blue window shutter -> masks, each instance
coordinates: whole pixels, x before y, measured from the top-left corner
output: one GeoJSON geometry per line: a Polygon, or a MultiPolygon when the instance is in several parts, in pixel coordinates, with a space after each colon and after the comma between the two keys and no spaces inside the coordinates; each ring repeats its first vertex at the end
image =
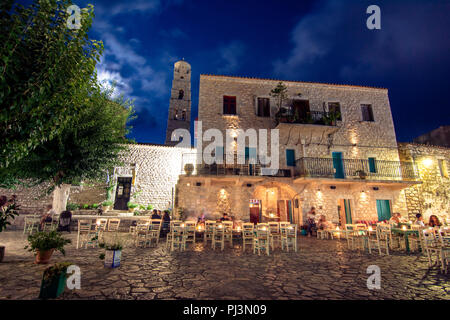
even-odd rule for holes
{"type": "Polygon", "coordinates": [[[217,146],[216,149],[216,159],[223,159],[224,157],[224,147],[217,146]]]}
{"type": "Polygon", "coordinates": [[[286,165],[289,166],[295,166],[295,150],[291,149],[286,149],[286,165]]]}

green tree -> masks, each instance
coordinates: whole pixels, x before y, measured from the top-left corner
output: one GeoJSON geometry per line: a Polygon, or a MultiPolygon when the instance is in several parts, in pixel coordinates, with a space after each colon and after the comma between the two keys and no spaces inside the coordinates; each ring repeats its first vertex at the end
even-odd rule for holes
{"type": "Polygon", "coordinates": [[[92,4],[81,10],[81,28],[72,30],[67,27],[68,14],[66,10],[73,3],[69,0],[37,0],[27,8],[10,0],[3,0],[0,5],[0,139],[0,168],[6,168],[26,157],[32,151],[47,141],[58,139],[65,129],[72,127],[77,123],[78,116],[86,105],[85,101],[97,90],[96,86],[95,67],[103,51],[103,42],[89,39],[88,34],[94,16],[92,4]]]}
{"type": "Polygon", "coordinates": [[[287,92],[288,90],[286,85],[285,85],[281,82],[279,82],[276,87],[271,90],[270,95],[276,99],[277,103],[278,110],[281,110],[284,101],[288,98],[288,94],[287,92]]]}

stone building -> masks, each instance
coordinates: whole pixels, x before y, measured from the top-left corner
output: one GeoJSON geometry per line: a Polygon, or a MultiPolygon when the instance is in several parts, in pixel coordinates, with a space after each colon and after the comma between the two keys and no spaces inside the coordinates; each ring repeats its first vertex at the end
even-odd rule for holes
{"type": "MultiPolygon", "coordinates": [[[[279,129],[279,168],[277,172],[264,171],[265,166],[257,154],[256,146],[246,142],[245,164],[218,164],[225,153],[236,153],[236,140],[225,146],[218,146],[212,153],[217,163],[208,165],[200,161],[193,176],[181,175],[177,185],[176,205],[183,208],[191,215],[205,214],[215,218],[225,211],[241,220],[264,221],[272,219],[302,223],[310,206],[315,206],[318,214],[324,215],[331,221],[338,223],[354,222],[360,220],[387,220],[393,212],[407,213],[404,189],[418,183],[412,162],[400,160],[387,89],[356,86],[301,82],[282,81],[287,88],[287,98],[283,101],[281,113],[276,99],[269,92],[279,84],[276,80],[209,75],[200,75],[199,116],[203,132],[213,128],[218,129],[225,138],[227,128],[232,131],[254,129],[279,129]]],[[[199,148],[209,152],[211,148],[204,142],[199,148]]],[[[266,147],[270,150],[271,142],[268,138],[266,147]]]]}
{"type": "Polygon", "coordinates": [[[407,210],[411,214],[418,213],[422,213],[427,222],[431,214],[437,215],[441,219],[448,219],[450,211],[450,181],[448,168],[450,164],[450,148],[412,143],[399,143],[399,153],[402,161],[414,161],[418,174],[418,178],[422,183],[410,187],[405,189],[407,210]]]}

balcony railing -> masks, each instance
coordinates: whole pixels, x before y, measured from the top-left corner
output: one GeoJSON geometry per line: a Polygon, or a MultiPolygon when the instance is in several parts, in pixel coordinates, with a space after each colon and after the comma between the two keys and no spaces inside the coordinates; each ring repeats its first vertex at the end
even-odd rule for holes
{"type": "Polygon", "coordinates": [[[271,170],[264,167],[259,164],[213,164],[209,165],[205,164],[196,165],[196,175],[221,176],[259,176],[282,177],[292,177],[291,170],[286,169],[271,170]]]}
{"type": "Polygon", "coordinates": [[[371,163],[367,160],[363,159],[344,159],[340,160],[329,158],[305,158],[296,159],[296,165],[295,176],[309,177],[326,178],[351,179],[363,179],[386,180],[415,180],[418,178],[412,162],[387,161],[383,160],[376,160],[371,163]]]}
{"type": "Polygon", "coordinates": [[[280,123],[308,124],[322,125],[335,126],[337,125],[337,114],[333,112],[309,111],[302,115],[289,114],[289,113],[278,115],[275,119],[280,123]]]}

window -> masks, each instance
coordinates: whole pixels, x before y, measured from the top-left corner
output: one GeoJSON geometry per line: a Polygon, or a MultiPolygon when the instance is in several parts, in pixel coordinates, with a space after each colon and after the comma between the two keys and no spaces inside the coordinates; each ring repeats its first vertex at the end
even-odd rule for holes
{"type": "Polygon", "coordinates": [[[289,166],[295,166],[295,150],[291,149],[286,149],[286,165],[289,166]]]}
{"type": "Polygon", "coordinates": [[[236,115],[236,97],[234,96],[223,96],[223,114],[228,115],[236,115]]]}
{"type": "Polygon", "coordinates": [[[362,121],[369,121],[373,122],[374,120],[372,106],[367,104],[363,104],[362,106],[361,104],[362,117],[362,121]]]}
{"type": "Polygon", "coordinates": [[[257,107],[257,116],[262,117],[270,117],[270,99],[268,98],[258,98],[257,101],[258,102],[257,107]]]}
{"type": "Polygon", "coordinates": [[[184,95],[184,91],[183,90],[179,90],[179,94],[178,98],[179,100],[183,99],[184,95]]]}
{"type": "Polygon", "coordinates": [[[369,171],[370,173],[374,173],[378,172],[376,170],[376,161],[375,161],[376,159],[372,157],[369,157],[368,160],[369,167],[369,171]]]}
{"type": "Polygon", "coordinates": [[[448,178],[448,173],[445,161],[444,159],[438,159],[438,163],[440,171],[441,177],[445,177],[448,178]]]}
{"type": "Polygon", "coordinates": [[[329,103],[328,104],[328,109],[329,113],[333,113],[337,115],[336,119],[341,121],[342,119],[342,115],[340,105],[340,103],[335,102],[331,102],[329,103]]]}

